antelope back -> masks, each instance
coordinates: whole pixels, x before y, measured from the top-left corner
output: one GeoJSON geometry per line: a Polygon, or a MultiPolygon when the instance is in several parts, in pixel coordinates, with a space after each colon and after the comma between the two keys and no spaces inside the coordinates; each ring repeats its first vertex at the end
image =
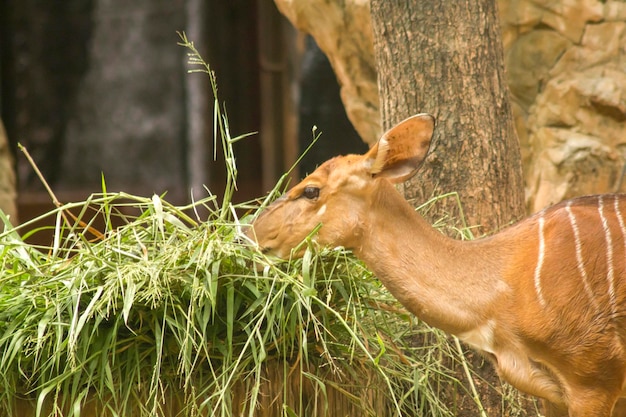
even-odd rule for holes
{"type": "Polygon", "coordinates": [[[532,272],[533,291],[541,307],[553,312],[560,311],[560,320],[564,319],[563,314],[574,315],[573,320],[586,319],[612,324],[608,327],[613,327],[617,319],[621,320],[624,313],[626,290],[622,282],[626,272],[626,195],[611,194],[581,197],[563,202],[537,213],[534,217],[521,223],[536,223],[530,239],[536,241],[535,247],[526,259],[518,258],[517,268],[532,272]]]}

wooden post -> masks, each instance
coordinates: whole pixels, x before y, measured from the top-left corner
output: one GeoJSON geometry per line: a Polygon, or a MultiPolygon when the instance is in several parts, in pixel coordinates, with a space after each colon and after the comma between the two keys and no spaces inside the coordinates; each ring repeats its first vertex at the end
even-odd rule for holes
{"type": "Polygon", "coordinates": [[[272,0],[258,0],[258,32],[260,71],[260,87],[261,95],[260,102],[261,118],[260,135],[262,146],[263,172],[263,189],[267,191],[273,188],[276,182],[285,171],[289,169],[297,157],[297,134],[296,125],[297,110],[291,92],[292,73],[288,51],[288,41],[285,34],[288,29],[288,23],[278,11],[272,0]]]}

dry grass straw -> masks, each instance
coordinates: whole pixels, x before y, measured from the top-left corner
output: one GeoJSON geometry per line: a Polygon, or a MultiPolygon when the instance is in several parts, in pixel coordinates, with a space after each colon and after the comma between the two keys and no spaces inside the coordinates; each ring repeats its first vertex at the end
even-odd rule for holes
{"type": "MultiPolygon", "coordinates": [[[[231,144],[242,138],[230,138],[226,117],[216,97],[215,106],[216,144],[222,144],[229,173],[224,200],[211,195],[184,207],[173,206],[160,196],[147,198],[121,193],[108,193],[103,180],[102,192],[82,202],[63,204],[41,217],[55,218],[54,239],[47,247],[35,247],[24,242],[24,237],[41,231],[31,227],[39,218],[15,228],[6,221],[0,237],[0,408],[1,415],[72,416],[343,416],[454,415],[455,408],[444,402],[452,386],[465,390],[445,363],[464,362],[462,352],[442,335],[416,323],[351,254],[341,250],[308,250],[303,259],[280,263],[266,258],[238,238],[241,222],[236,213],[255,211],[259,204],[233,205],[230,199],[236,183],[236,166],[231,144]]],[[[189,41],[180,35],[196,71],[207,73],[217,93],[214,75],[189,41]]],[[[261,205],[265,205],[282,190],[280,184],[261,205]]]]}

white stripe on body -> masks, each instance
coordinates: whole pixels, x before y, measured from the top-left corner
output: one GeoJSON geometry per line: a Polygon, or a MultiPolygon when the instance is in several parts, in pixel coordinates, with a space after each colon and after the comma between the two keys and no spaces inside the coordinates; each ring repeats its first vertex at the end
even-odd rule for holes
{"type": "Polygon", "coordinates": [[[575,216],[571,208],[571,201],[568,201],[566,205],[566,210],[573,230],[575,241],[575,249],[576,253],[577,267],[583,281],[584,288],[596,311],[599,311],[599,306],[596,300],[593,290],[590,285],[588,275],[586,271],[582,254],[582,243],[578,226],[575,216]]]}
{"type": "Polygon", "coordinates": [[[598,208],[603,228],[605,234],[607,265],[607,275],[609,299],[611,304],[612,318],[615,319],[616,315],[616,307],[615,284],[614,274],[613,253],[613,247],[612,238],[607,219],[604,213],[604,203],[603,196],[598,196],[598,208]]]}
{"type": "Polygon", "coordinates": [[[540,215],[538,222],[539,224],[539,249],[538,258],[534,274],[534,281],[535,289],[537,296],[539,302],[542,307],[546,307],[546,302],[543,296],[541,282],[541,273],[545,256],[545,249],[544,226],[545,222],[544,215],[543,211],[540,215]]]}
{"type": "Polygon", "coordinates": [[[614,202],[614,206],[615,214],[617,218],[622,234],[622,238],[624,247],[624,256],[626,256],[626,225],[622,216],[621,209],[620,211],[619,204],[619,197],[615,196],[614,202]]]}

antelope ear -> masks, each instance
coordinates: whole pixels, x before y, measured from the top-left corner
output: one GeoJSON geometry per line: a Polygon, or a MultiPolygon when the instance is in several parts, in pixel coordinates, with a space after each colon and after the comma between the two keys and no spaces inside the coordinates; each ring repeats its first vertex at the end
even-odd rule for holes
{"type": "Polygon", "coordinates": [[[417,114],[402,121],[382,135],[379,141],[365,155],[365,162],[373,176],[382,176],[394,183],[399,183],[407,180],[414,175],[427,155],[434,129],[434,118],[428,114],[417,114]]]}

